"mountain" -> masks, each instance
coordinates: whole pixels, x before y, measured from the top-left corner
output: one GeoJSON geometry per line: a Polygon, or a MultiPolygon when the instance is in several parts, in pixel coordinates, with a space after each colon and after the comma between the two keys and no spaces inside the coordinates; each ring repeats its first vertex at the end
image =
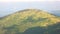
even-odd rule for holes
{"type": "MultiPolygon", "coordinates": [[[[51,26],[55,24],[60,23],[60,18],[57,17],[47,12],[42,10],[39,10],[39,9],[25,9],[25,10],[22,10],[9,15],[4,17],[0,20],[0,34],[27,34],[26,32],[29,28],[32,28],[34,30],[33,28],[38,27],[36,28],[37,29],[37,28],[40,29],[38,32],[40,32],[40,30],[41,30],[41,32],[42,32],[47,30],[45,30],[46,29],[48,30],[48,28],[46,27],[51,26]],[[40,28],[42,28],[40,29],[40,28]],[[42,30],[41,29],[42,29],[42,30]]],[[[32,34],[31,32],[30,34],[32,34]]],[[[40,34],[40,33],[38,33],[38,34],[40,34]]],[[[37,33],[34,33],[37,34],[37,33]]],[[[44,34],[44,33],[41,33],[44,34]]],[[[30,30],[29,31],[30,32],[30,30]]],[[[32,30],[31,30],[32,31],[32,30]]],[[[29,34],[29,33],[28,33],[29,34]]]]}
{"type": "Polygon", "coordinates": [[[56,16],[60,17],[60,10],[51,10],[50,13],[55,15],[56,16]]]}

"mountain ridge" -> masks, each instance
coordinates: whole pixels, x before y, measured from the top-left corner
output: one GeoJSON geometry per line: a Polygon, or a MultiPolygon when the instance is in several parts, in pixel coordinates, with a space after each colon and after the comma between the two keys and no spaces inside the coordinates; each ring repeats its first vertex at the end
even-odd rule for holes
{"type": "MultiPolygon", "coordinates": [[[[19,13],[24,14],[23,12],[27,11],[25,12],[30,11],[31,12],[32,10],[32,12],[36,11],[37,14],[39,10],[40,13],[40,11],[43,12],[43,14],[44,16],[44,12],[45,13],[50,14],[47,12],[41,10],[33,9],[24,9],[26,10],[22,10],[14,13],[7,16],[6,17],[10,16],[14,14],[19,14],[19,13]]],[[[47,18],[50,17],[52,16],[46,15],[47,18]]],[[[50,15],[54,16],[52,17],[55,18],[55,16],[51,14],[50,15]]],[[[16,15],[16,16],[17,16],[18,15],[16,15]]],[[[4,16],[4,18],[5,18],[5,17],[4,16]]],[[[42,17],[43,17],[43,16],[42,16],[42,17]]]]}

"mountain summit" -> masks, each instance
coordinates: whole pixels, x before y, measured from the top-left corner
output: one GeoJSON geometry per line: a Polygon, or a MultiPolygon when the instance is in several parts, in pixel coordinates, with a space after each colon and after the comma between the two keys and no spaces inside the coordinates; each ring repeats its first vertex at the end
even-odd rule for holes
{"type": "Polygon", "coordinates": [[[19,29],[19,32],[23,32],[27,30],[28,28],[35,27],[39,27],[37,26],[42,27],[46,27],[50,25],[56,24],[56,23],[60,22],[60,19],[57,17],[45,11],[37,9],[24,9],[26,10],[22,10],[15,13],[7,16],[0,20],[1,29],[4,28],[2,29],[6,29],[3,31],[0,30],[1,32],[0,33],[5,33],[7,34],[9,30],[10,34],[11,32],[11,34],[16,32],[14,31],[17,29],[19,29]],[[6,31],[7,31],[7,32],[4,32],[6,31]],[[10,31],[11,30],[13,31],[10,31]]]}

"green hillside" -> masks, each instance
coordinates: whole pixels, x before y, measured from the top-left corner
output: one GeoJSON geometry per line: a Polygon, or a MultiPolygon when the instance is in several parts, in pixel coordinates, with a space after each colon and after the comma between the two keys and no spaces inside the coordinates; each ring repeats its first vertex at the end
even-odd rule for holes
{"type": "MultiPolygon", "coordinates": [[[[50,34],[50,33],[47,32],[50,32],[51,29],[49,30],[49,28],[52,28],[53,24],[55,26],[54,24],[57,24],[60,23],[60,18],[57,17],[51,14],[46,12],[46,11],[43,11],[43,10],[38,10],[38,9],[25,9],[25,10],[22,10],[12,14],[4,17],[4,18],[0,19],[0,34],[40,34],[40,30],[41,30],[42,33],[41,34],[47,34],[47,33],[50,34]],[[30,27],[32,30],[31,31],[34,30],[35,27],[37,27],[35,30],[38,28],[39,31],[38,31],[39,33],[26,33],[26,31],[29,31],[30,27]],[[44,30],[42,31],[42,30],[44,30]],[[40,29],[41,28],[41,29],[40,29]],[[40,29],[40,30],[39,30],[40,29]],[[43,33],[44,32],[44,33],[43,33]]],[[[60,27],[60,26],[59,26],[60,27]]],[[[57,27],[56,27],[57,28],[57,27]]]]}

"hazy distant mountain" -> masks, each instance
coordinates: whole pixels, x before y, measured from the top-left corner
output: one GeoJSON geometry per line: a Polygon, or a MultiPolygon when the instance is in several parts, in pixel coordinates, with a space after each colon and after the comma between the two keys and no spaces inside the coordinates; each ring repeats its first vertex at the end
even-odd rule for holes
{"type": "MultiPolygon", "coordinates": [[[[48,32],[47,31],[49,31],[50,32],[51,29],[50,30],[46,27],[51,26],[60,22],[60,18],[57,17],[51,14],[46,12],[42,10],[39,10],[39,9],[25,9],[25,10],[21,10],[21,11],[16,12],[16,13],[6,16],[0,20],[0,34],[47,34],[48,32]],[[28,33],[31,32],[32,30],[31,31],[29,30],[29,32],[27,32],[29,28],[33,28],[34,33],[33,32],[32,33],[28,33]],[[36,29],[38,28],[39,30],[36,30],[34,29],[35,27],[38,27],[36,29]],[[42,28],[40,29],[40,28],[42,28]],[[35,33],[35,32],[37,32],[35,33]],[[34,28],[33,27],[34,27],[34,28]],[[41,29],[42,29],[42,30],[41,29]],[[35,30],[35,31],[34,30],[35,30]],[[40,30],[41,30],[41,31],[40,30]],[[44,32],[44,33],[43,33],[44,32]]],[[[60,26],[59,27],[60,27],[60,26]]],[[[50,27],[51,28],[51,27],[50,27]]]]}
{"type": "Polygon", "coordinates": [[[53,10],[48,13],[50,13],[56,16],[59,16],[60,18],[60,10],[53,10]]]}

